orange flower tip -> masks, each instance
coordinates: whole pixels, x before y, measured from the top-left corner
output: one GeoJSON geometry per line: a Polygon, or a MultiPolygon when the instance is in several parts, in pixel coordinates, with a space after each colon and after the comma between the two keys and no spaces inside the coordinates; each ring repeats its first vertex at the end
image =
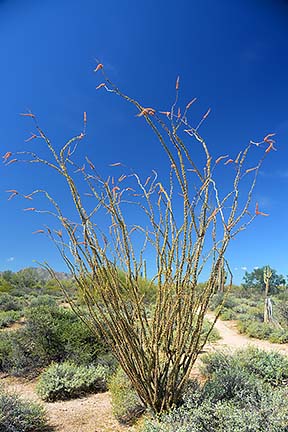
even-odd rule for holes
{"type": "Polygon", "coordinates": [[[96,90],[97,90],[103,87],[106,87],[106,84],[104,83],[99,84],[96,88],[96,90]]]}
{"type": "Polygon", "coordinates": [[[87,115],[86,110],[83,114],[83,120],[85,124],[87,120],[87,115]]]}
{"type": "Polygon", "coordinates": [[[273,143],[270,143],[269,147],[265,150],[265,153],[268,153],[272,150],[277,151],[277,150],[273,145],[273,143]]]}
{"type": "Polygon", "coordinates": [[[17,161],[16,157],[15,159],[11,159],[6,165],[7,166],[16,162],[17,162],[17,161]]]}
{"type": "Polygon", "coordinates": [[[113,163],[108,166],[114,167],[117,166],[119,166],[122,164],[119,162],[115,162],[117,163],[113,163]]]}
{"type": "Polygon", "coordinates": [[[186,110],[188,110],[195,101],[196,103],[197,98],[196,97],[192,99],[186,106],[186,110]]]}
{"type": "Polygon", "coordinates": [[[8,198],[8,200],[10,200],[14,198],[14,197],[18,195],[18,193],[12,193],[8,198]]]}
{"type": "Polygon", "coordinates": [[[229,155],[225,155],[218,157],[215,162],[217,164],[223,159],[227,158],[228,156],[229,155]]]}
{"type": "Polygon", "coordinates": [[[176,80],[176,84],[175,87],[177,91],[179,88],[179,86],[180,76],[178,76],[176,80]]]}
{"type": "Polygon", "coordinates": [[[35,115],[31,113],[20,113],[21,116],[32,117],[30,118],[35,118],[35,115]]]}
{"type": "Polygon", "coordinates": [[[22,196],[26,199],[33,200],[32,196],[30,195],[24,195],[22,196]]]}
{"type": "Polygon", "coordinates": [[[7,193],[12,193],[17,194],[20,193],[16,190],[6,190],[7,193]]]}
{"type": "Polygon", "coordinates": [[[167,116],[167,118],[170,114],[170,112],[168,111],[159,111],[159,113],[167,116]]]}
{"type": "Polygon", "coordinates": [[[95,69],[94,72],[96,72],[102,69],[103,69],[103,64],[101,63],[99,63],[95,69]]]}
{"type": "Polygon", "coordinates": [[[11,157],[12,153],[13,152],[6,152],[2,157],[4,160],[5,161],[9,159],[11,157]]]}
{"type": "Polygon", "coordinates": [[[143,108],[141,112],[140,113],[136,115],[138,117],[150,115],[154,115],[156,111],[154,110],[156,109],[150,108],[143,108]]]}
{"type": "Polygon", "coordinates": [[[32,232],[32,234],[37,234],[44,233],[46,232],[42,229],[38,229],[40,230],[35,230],[37,231],[32,232]]]}
{"type": "Polygon", "coordinates": [[[259,167],[256,167],[248,169],[244,172],[247,173],[251,172],[257,169],[259,167]]]}
{"type": "Polygon", "coordinates": [[[255,208],[255,215],[257,216],[259,215],[267,217],[269,216],[269,214],[261,212],[260,210],[259,212],[259,205],[257,201],[255,208]]]}
{"type": "Polygon", "coordinates": [[[257,210],[256,215],[261,215],[262,216],[267,217],[270,215],[265,213],[258,211],[257,210]]]}
{"type": "Polygon", "coordinates": [[[233,162],[233,159],[230,159],[228,160],[223,164],[226,165],[233,162]]]}
{"type": "Polygon", "coordinates": [[[267,140],[268,140],[272,137],[276,135],[276,133],[269,133],[271,134],[267,134],[263,139],[263,141],[267,142],[267,140]]]}
{"type": "Polygon", "coordinates": [[[135,190],[133,188],[129,187],[128,187],[124,190],[128,191],[132,191],[135,192],[135,190]]]}
{"type": "Polygon", "coordinates": [[[176,167],[176,165],[175,164],[171,164],[171,169],[175,169],[176,167]]]}
{"type": "Polygon", "coordinates": [[[124,179],[128,176],[124,175],[121,175],[118,180],[118,182],[122,182],[124,180],[126,180],[124,179]]]}
{"type": "Polygon", "coordinates": [[[204,113],[203,119],[206,119],[210,113],[211,112],[211,108],[209,108],[205,114],[204,113]]]}
{"type": "Polygon", "coordinates": [[[24,211],[34,211],[37,209],[35,208],[34,208],[30,207],[32,208],[26,208],[22,210],[24,211]]]}

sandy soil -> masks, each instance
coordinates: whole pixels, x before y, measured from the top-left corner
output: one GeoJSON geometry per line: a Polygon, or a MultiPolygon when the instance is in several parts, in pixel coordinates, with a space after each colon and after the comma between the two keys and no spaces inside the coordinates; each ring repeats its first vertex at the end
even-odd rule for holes
{"type": "MultiPolygon", "coordinates": [[[[112,413],[110,396],[109,391],[101,394],[96,394],[81,398],[69,401],[49,403],[44,403],[48,415],[49,423],[54,429],[55,432],[135,432],[136,428],[125,426],[121,426],[115,419],[112,413]]],[[[252,339],[238,333],[236,329],[236,324],[232,321],[225,321],[218,320],[216,326],[222,338],[215,344],[207,346],[207,351],[226,347],[230,350],[240,348],[244,348],[251,345],[267,350],[277,350],[288,355],[288,344],[273,344],[267,341],[252,339]]],[[[25,398],[40,402],[35,390],[36,380],[28,381],[23,379],[12,377],[8,377],[4,375],[0,376],[0,384],[3,383],[8,389],[16,392],[25,398]]],[[[197,360],[194,370],[191,375],[198,375],[197,366],[200,360],[197,360]]],[[[209,313],[206,318],[213,320],[213,314],[209,313]]]]}

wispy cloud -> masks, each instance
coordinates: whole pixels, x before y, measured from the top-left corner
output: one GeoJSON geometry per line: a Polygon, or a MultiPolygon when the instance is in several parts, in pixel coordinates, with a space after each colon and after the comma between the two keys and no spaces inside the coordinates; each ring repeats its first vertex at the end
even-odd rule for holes
{"type": "Polygon", "coordinates": [[[15,259],[16,258],[12,256],[12,257],[7,258],[7,260],[5,261],[9,262],[13,262],[15,259]]]}
{"type": "Polygon", "coordinates": [[[241,270],[246,271],[248,270],[246,266],[242,266],[241,269],[241,270]]]}
{"type": "Polygon", "coordinates": [[[282,169],[284,170],[279,170],[271,172],[267,171],[265,171],[261,170],[259,173],[262,177],[267,178],[284,179],[288,179],[288,170],[282,169]]]}

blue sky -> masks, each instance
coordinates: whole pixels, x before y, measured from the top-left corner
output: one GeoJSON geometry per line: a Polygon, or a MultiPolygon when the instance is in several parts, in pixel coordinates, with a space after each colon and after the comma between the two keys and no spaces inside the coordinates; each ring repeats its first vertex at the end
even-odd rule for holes
{"type": "MultiPolygon", "coordinates": [[[[174,96],[175,80],[178,74],[181,78],[181,98],[186,101],[194,97],[199,98],[192,115],[199,119],[211,106],[211,113],[201,130],[213,154],[235,153],[251,140],[260,140],[268,133],[277,133],[277,152],[271,152],[261,171],[253,202],[258,201],[261,209],[271,215],[267,218],[258,217],[249,229],[238,236],[229,249],[228,255],[236,283],[241,281],[244,271],[268,264],[284,275],[288,274],[286,246],[288,238],[287,221],[288,150],[287,146],[288,124],[288,24],[288,1],[232,0],[177,0],[147,0],[143,2],[110,0],[105,2],[88,0],[81,2],[73,0],[25,1],[0,1],[0,18],[1,152],[38,148],[35,142],[24,143],[34,128],[30,120],[18,115],[31,109],[57,148],[69,138],[81,131],[83,112],[87,112],[88,123],[87,136],[81,145],[80,155],[88,154],[100,171],[107,173],[109,163],[120,160],[144,176],[156,168],[160,176],[164,171],[163,154],[155,139],[140,119],[135,118],[135,111],[121,100],[96,90],[100,78],[92,72],[100,58],[108,74],[122,90],[138,99],[145,106],[151,106],[164,111],[168,109],[174,96]]],[[[28,205],[19,199],[7,200],[7,189],[16,189],[28,193],[38,186],[46,187],[66,204],[65,195],[56,178],[45,172],[18,163],[7,167],[1,164],[0,169],[1,242],[0,257],[0,270],[10,269],[14,270],[33,265],[33,260],[47,261],[58,270],[65,269],[54,247],[45,237],[31,234],[47,221],[40,216],[22,210],[28,205]]]]}

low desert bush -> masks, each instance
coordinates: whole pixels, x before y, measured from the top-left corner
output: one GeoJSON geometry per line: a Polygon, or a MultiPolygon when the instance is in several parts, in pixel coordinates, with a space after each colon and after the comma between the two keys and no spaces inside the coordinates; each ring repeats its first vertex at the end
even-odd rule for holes
{"type": "Polygon", "coordinates": [[[46,418],[44,408],[40,405],[30,401],[26,401],[15,394],[9,393],[5,391],[0,391],[0,432],[44,432],[47,427],[46,418]]]}
{"type": "Polygon", "coordinates": [[[7,293],[0,293],[0,311],[17,311],[21,310],[23,305],[20,299],[18,299],[7,293]]]}
{"type": "Polygon", "coordinates": [[[11,310],[9,311],[1,311],[0,314],[0,328],[3,328],[8,327],[14,323],[19,320],[22,315],[22,313],[18,311],[11,310]]]}
{"type": "Polygon", "coordinates": [[[11,354],[12,350],[11,343],[9,335],[5,332],[6,333],[1,334],[0,343],[0,372],[4,372],[9,370],[11,365],[11,354]]]}
{"type": "Polygon", "coordinates": [[[220,316],[221,319],[225,321],[230,320],[235,320],[237,318],[237,314],[232,309],[228,309],[224,307],[221,311],[220,316]]]}
{"type": "Polygon", "coordinates": [[[97,364],[102,357],[106,358],[101,362],[105,364],[106,359],[109,360],[108,351],[101,337],[91,333],[84,323],[71,311],[55,306],[40,305],[32,307],[26,310],[26,326],[8,335],[10,349],[7,353],[7,343],[5,346],[5,350],[1,350],[1,343],[0,346],[0,368],[2,358],[2,370],[5,364],[6,370],[16,375],[24,375],[33,373],[37,373],[38,369],[47,366],[52,362],[61,362],[66,360],[70,360],[80,364],[97,364]]]}
{"type": "Polygon", "coordinates": [[[113,413],[119,422],[125,424],[133,424],[145,410],[137,394],[133,388],[128,378],[123,370],[119,366],[116,372],[112,376],[109,381],[108,385],[111,393],[112,399],[112,405],[113,413]]]}
{"type": "Polygon", "coordinates": [[[207,354],[202,357],[203,366],[202,371],[205,376],[210,378],[214,375],[224,371],[240,371],[249,375],[249,376],[253,375],[257,378],[264,382],[277,386],[287,383],[288,375],[288,361],[287,357],[275,351],[271,351],[267,352],[255,347],[249,347],[248,349],[236,351],[233,355],[226,352],[219,351],[214,353],[207,354]]]}
{"type": "Polygon", "coordinates": [[[57,305],[56,298],[50,295],[46,294],[45,295],[41,295],[36,297],[32,297],[30,301],[29,307],[47,306],[51,308],[56,307],[57,305]]]}
{"type": "Polygon", "coordinates": [[[268,323],[253,321],[252,322],[248,315],[243,317],[237,317],[240,318],[237,324],[237,327],[240,333],[244,333],[251,337],[255,338],[268,340],[273,343],[280,343],[280,344],[288,342],[288,329],[284,329],[276,327],[274,323],[268,323]]]}
{"type": "Polygon", "coordinates": [[[208,378],[204,385],[194,384],[186,393],[183,398],[184,402],[182,406],[167,413],[158,418],[153,418],[146,421],[142,432],[267,432],[287,432],[288,418],[288,394],[285,388],[274,388],[270,384],[284,383],[283,379],[286,375],[287,362],[285,357],[277,353],[267,353],[256,349],[241,350],[234,355],[219,353],[210,354],[204,357],[205,371],[208,378]]]}
{"type": "Polygon", "coordinates": [[[276,351],[271,351],[267,352],[263,350],[253,347],[251,347],[245,350],[240,350],[235,356],[235,358],[239,363],[249,374],[253,374],[260,378],[264,381],[275,386],[278,386],[283,384],[287,384],[288,376],[288,358],[284,355],[276,351]]]}
{"type": "Polygon", "coordinates": [[[195,405],[184,405],[181,407],[173,410],[157,419],[148,419],[141,432],[245,432],[287,432],[288,412],[287,405],[283,406],[283,402],[287,403],[287,394],[278,390],[271,394],[263,392],[258,405],[247,404],[242,407],[232,400],[228,401],[224,400],[215,403],[210,400],[205,400],[195,405]]]}
{"type": "Polygon", "coordinates": [[[41,375],[37,387],[37,392],[43,400],[52,402],[52,401],[69,399],[78,397],[88,393],[104,392],[107,388],[107,379],[109,374],[109,370],[103,366],[83,366],[76,365],[70,362],[65,362],[61,364],[51,364],[41,375]]]}
{"type": "Polygon", "coordinates": [[[269,337],[269,341],[273,343],[280,343],[280,344],[284,343],[288,343],[288,329],[276,328],[274,328],[274,329],[270,335],[269,337]]]}
{"type": "MultiPolygon", "coordinates": [[[[219,331],[214,327],[210,333],[208,337],[208,342],[211,343],[217,342],[221,337],[219,331]]],[[[204,338],[207,334],[208,331],[210,330],[211,324],[212,323],[205,319],[204,318],[202,332],[202,336],[200,337],[204,338]]]]}

